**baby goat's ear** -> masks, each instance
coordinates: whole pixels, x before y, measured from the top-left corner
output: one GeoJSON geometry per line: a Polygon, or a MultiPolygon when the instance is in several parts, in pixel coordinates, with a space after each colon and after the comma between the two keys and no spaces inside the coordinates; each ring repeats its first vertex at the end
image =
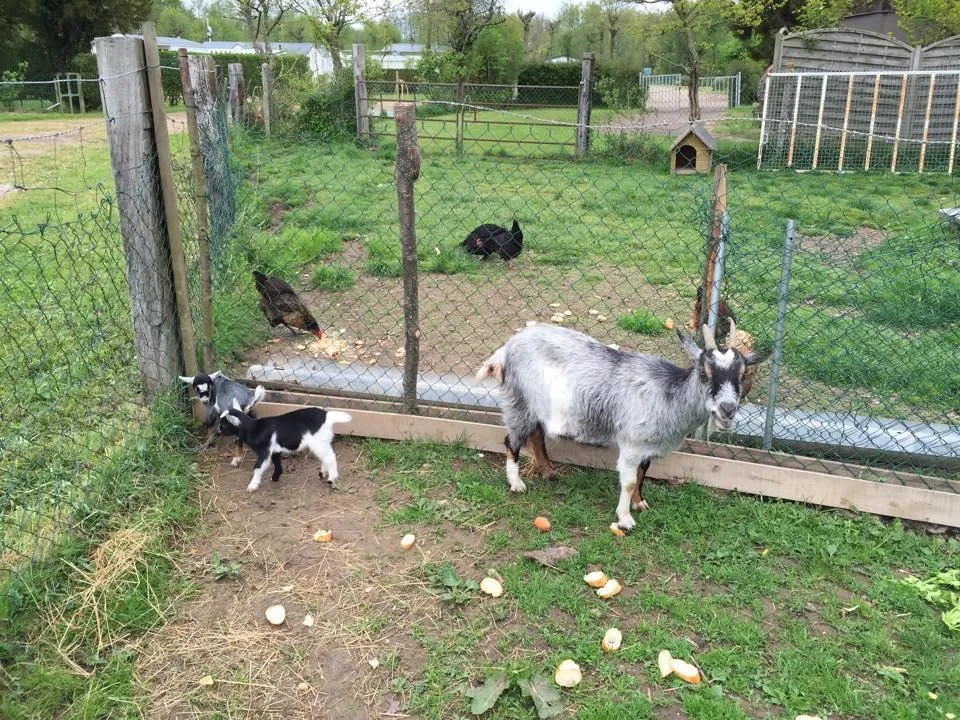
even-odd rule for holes
{"type": "Polygon", "coordinates": [[[179,376],[178,376],[180,380],[187,384],[193,384],[194,378],[195,377],[179,376]]]}
{"type": "Polygon", "coordinates": [[[759,353],[751,352],[744,356],[744,361],[747,366],[757,365],[764,362],[771,356],[772,352],[770,349],[759,353]]]}
{"type": "Polygon", "coordinates": [[[237,398],[233,398],[232,403],[232,408],[237,410],[239,412],[243,412],[243,410],[237,398]]]}
{"type": "Polygon", "coordinates": [[[215,379],[221,377],[222,377],[222,372],[218,370],[219,371],[215,371],[208,376],[212,379],[215,379]]]}
{"type": "Polygon", "coordinates": [[[223,412],[220,417],[227,420],[231,424],[235,426],[239,427],[241,423],[240,419],[234,415],[230,410],[223,412]]]}
{"type": "Polygon", "coordinates": [[[695,362],[699,359],[703,352],[693,339],[676,326],[675,330],[683,349],[695,362]]]}

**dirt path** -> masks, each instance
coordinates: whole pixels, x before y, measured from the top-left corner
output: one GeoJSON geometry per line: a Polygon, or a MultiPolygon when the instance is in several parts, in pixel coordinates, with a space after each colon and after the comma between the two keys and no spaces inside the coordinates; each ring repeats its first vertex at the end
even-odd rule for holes
{"type": "MultiPolygon", "coordinates": [[[[384,515],[376,500],[379,476],[365,465],[359,441],[338,439],[335,443],[341,474],[338,489],[332,490],[317,477],[318,461],[305,457],[286,462],[280,483],[266,482],[255,494],[245,492],[254,461],[248,452],[241,469],[231,469],[225,453],[210,452],[203,465],[212,480],[200,493],[203,533],[187,551],[194,565],[186,569],[198,587],[194,601],[186,603],[180,616],[146,639],[138,668],[139,677],[150,690],[150,718],[207,717],[359,720],[397,712],[404,706],[407,679],[416,677],[424,658],[422,648],[409,637],[414,624],[429,631],[439,624],[439,610],[433,597],[422,590],[420,567],[431,551],[401,551],[397,541],[406,530],[393,526],[378,528],[384,515]],[[236,578],[213,579],[210,562],[215,553],[223,564],[239,563],[236,578]],[[286,607],[286,623],[275,628],[265,621],[264,610],[275,603],[286,607]],[[318,528],[333,530],[333,541],[321,544],[311,538],[318,528]],[[312,627],[302,624],[308,613],[315,619],[312,627]],[[208,675],[213,684],[200,683],[208,675]]],[[[478,541],[451,526],[446,532],[444,546],[466,550],[478,541]]]]}

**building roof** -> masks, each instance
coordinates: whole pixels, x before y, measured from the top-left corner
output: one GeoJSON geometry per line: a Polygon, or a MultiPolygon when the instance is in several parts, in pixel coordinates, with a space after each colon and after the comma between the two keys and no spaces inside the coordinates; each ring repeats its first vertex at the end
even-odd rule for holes
{"type": "Polygon", "coordinates": [[[712,135],[701,122],[695,122],[677,138],[671,147],[671,152],[677,149],[690,134],[694,134],[709,150],[714,150],[716,146],[716,142],[712,135]]]}
{"type": "Polygon", "coordinates": [[[578,63],[579,61],[575,58],[564,56],[559,56],[552,58],[548,59],[547,62],[556,64],[567,63],[578,63]]]}
{"type": "Polygon", "coordinates": [[[428,48],[424,45],[416,43],[391,43],[380,50],[378,53],[383,54],[419,54],[428,48]]]}

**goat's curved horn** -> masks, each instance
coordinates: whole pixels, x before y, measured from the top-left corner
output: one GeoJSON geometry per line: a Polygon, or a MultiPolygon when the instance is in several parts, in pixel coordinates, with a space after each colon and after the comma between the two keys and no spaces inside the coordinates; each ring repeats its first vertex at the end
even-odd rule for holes
{"type": "Polygon", "coordinates": [[[704,340],[704,351],[716,350],[717,346],[713,330],[705,323],[702,327],[702,332],[704,340]]]}

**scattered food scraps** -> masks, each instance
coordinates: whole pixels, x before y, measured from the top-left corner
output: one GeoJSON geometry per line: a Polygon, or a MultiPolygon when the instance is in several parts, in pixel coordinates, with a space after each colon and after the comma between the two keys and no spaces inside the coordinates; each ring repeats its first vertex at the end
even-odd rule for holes
{"type": "Polygon", "coordinates": [[[671,662],[673,673],[685,681],[691,684],[699,684],[701,681],[699,670],[693,665],[682,660],[674,659],[671,662]]]}
{"type": "Polygon", "coordinates": [[[558,686],[566,688],[570,688],[574,687],[580,683],[582,679],[582,673],[578,664],[571,659],[566,659],[559,664],[555,672],[555,681],[558,686]]]}
{"type": "Polygon", "coordinates": [[[414,534],[410,533],[403,536],[400,542],[400,545],[403,550],[410,550],[416,542],[416,538],[414,534]]]}
{"type": "Polygon", "coordinates": [[[663,322],[663,327],[668,330],[673,330],[674,328],[674,321],[672,318],[668,318],[663,322]]]}
{"type": "Polygon", "coordinates": [[[619,537],[624,537],[625,533],[616,523],[612,523],[609,527],[610,531],[614,536],[619,537]]]}
{"type": "Polygon", "coordinates": [[[565,315],[558,313],[551,316],[551,321],[555,323],[562,323],[564,319],[565,315]]]}
{"type": "Polygon", "coordinates": [[[497,579],[490,577],[486,577],[480,584],[480,590],[485,593],[495,598],[500,597],[503,593],[503,586],[497,579]]]}
{"type": "Polygon", "coordinates": [[[615,652],[620,649],[622,642],[622,633],[616,628],[611,628],[606,631],[601,642],[601,647],[604,652],[608,653],[615,652]]]}
{"type": "Polygon", "coordinates": [[[323,543],[330,542],[332,538],[332,530],[319,529],[314,533],[313,538],[315,542],[323,543]]]}
{"type": "Polygon", "coordinates": [[[536,528],[542,532],[548,532],[551,528],[551,524],[548,518],[541,516],[539,516],[534,519],[533,523],[536,528]]]}
{"type": "Polygon", "coordinates": [[[380,661],[375,657],[369,660],[368,661],[368,665],[369,664],[371,668],[376,669],[379,667],[380,661]]]}
{"type": "Polygon", "coordinates": [[[308,613],[304,618],[302,622],[302,626],[310,627],[314,626],[315,622],[314,617],[308,613]]]}
{"type": "Polygon", "coordinates": [[[275,605],[267,608],[265,612],[266,618],[271,625],[280,625],[284,623],[286,615],[285,608],[281,605],[275,605]]]}
{"type": "Polygon", "coordinates": [[[608,579],[606,575],[601,571],[596,571],[589,573],[583,577],[585,583],[594,588],[601,588],[607,583],[608,579]]]}
{"type": "Polygon", "coordinates": [[[211,686],[215,683],[211,675],[206,675],[199,679],[199,684],[202,686],[211,686]]]}
{"type": "Polygon", "coordinates": [[[669,651],[665,649],[660,651],[657,660],[661,678],[665,678],[673,673],[672,663],[673,659],[669,651]]]}
{"type": "Polygon", "coordinates": [[[597,595],[602,599],[608,599],[617,595],[622,591],[622,587],[618,581],[614,578],[608,580],[604,586],[596,590],[597,595]]]}

